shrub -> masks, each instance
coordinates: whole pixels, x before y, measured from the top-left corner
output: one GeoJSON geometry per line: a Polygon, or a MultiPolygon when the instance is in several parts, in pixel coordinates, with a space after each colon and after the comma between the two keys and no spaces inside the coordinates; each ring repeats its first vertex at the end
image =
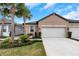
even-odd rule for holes
{"type": "Polygon", "coordinates": [[[10,43],[10,38],[8,38],[4,40],[0,43],[0,48],[4,48],[9,47],[10,43]]]}
{"type": "Polygon", "coordinates": [[[9,43],[9,40],[11,39],[7,38],[0,43],[9,43]]]}
{"type": "Polygon", "coordinates": [[[19,39],[21,42],[25,42],[28,41],[29,36],[27,35],[21,35],[19,38],[19,39]]]}
{"type": "Polygon", "coordinates": [[[31,36],[34,34],[30,33],[26,35],[31,36]]]}
{"type": "Polygon", "coordinates": [[[0,38],[7,38],[7,36],[3,36],[0,38]]]}
{"type": "Polygon", "coordinates": [[[0,48],[8,48],[9,43],[1,43],[0,46],[0,48]]]}
{"type": "Polygon", "coordinates": [[[4,40],[1,42],[0,43],[0,48],[8,48],[19,47],[24,45],[28,45],[32,42],[29,40],[28,41],[29,36],[27,35],[21,35],[18,39],[13,41],[13,40],[10,39],[12,38],[8,38],[4,40]]]}

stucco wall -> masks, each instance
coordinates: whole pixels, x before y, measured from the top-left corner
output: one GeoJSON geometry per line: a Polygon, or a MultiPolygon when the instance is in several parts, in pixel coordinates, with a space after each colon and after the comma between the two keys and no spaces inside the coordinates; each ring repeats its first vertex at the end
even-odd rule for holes
{"type": "Polygon", "coordinates": [[[34,33],[36,30],[36,25],[34,24],[26,24],[26,34],[30,33],[34,33]],[[30,26],[34,26],[34,32],[30,32],[30,26]]]}
{"type": "Polygon", "coordinates": [[[55,15],[52,15],[48,17],[39,22],[39,26],[40,30],[38,31],[41,31],[41,26],[44,25],[59,25],[57,26],[65,25],[67,28],[69,26],[69,22],[55,15]]]}
{"type": "MultiPolygon", "coordinates": [[[[3,32],[3,36],[9,36],[11,26],[9,25],[11,24],[5,24],[4,27],[5,30],[6,28],[6,32],[3,32]]],[[[1,34],[1,27],[2,25],[0,23],[0,36],[1,34]]]]}
{"type": "Polygon", "coordinates": [[[79,23],[71,23],[69,24],[70,26],[68,27],[79,27],[79,23]]]}
{"type": "Polygon", "coordinates": [[[15,35],[19,35],[25,33],[23,31],[23,27],[21,26],[15,26],[15,35]]]}

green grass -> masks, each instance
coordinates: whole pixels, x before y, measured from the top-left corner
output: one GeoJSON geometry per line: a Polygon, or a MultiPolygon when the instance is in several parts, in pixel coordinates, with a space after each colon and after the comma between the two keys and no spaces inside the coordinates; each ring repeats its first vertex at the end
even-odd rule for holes
{"type": "Polygon", "coordinates": [[[20,47],[13,48],[5,49],[0,49],[0,55],[3,56],[45,56],[46,55],[42,42],[34,42],[33,44],[20,47]]]}

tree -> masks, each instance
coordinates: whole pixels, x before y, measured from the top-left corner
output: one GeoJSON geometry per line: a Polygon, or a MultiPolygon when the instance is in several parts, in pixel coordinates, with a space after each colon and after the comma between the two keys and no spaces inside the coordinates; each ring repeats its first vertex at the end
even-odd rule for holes
{"type": "MultiPolygon", "coordinates": [[[[14,40],[14,16],[17,9],[17,7],[16,9],[17,4],[11,3],[1,3],[0,6],[1,6],[1,10],[4,10],[4,8],[8,9],[9,11],[9,13],[7,13],[7,17],[9,14],[12,20],[11,21],[11,28],[12,26],[11,31],[11,39],[14,40]]],[[[2,12],[3,11],[1,11],[1,12],[2,12]]],[[[4,14],[5,14],[5,13],[4,12],[4,14]]]]}
{"type": "MultiPolygon", "coordinates": [[[[26,20],[26,18],[29,18],[30,19],[31,16],[30,11],[28,10],[28,8],[25,7],[25,4],[22,3],[2,3],[0,5],[2,10],[3,9],[6,8],[10,12],[6,13],[7,16],[9,15],[11,17],[11,27],[13,27],[11,28],[11,39],[14,40],[14,18],[16,14],[16,16],[22,16],[24,20],[24,29],[25,29],[25,20],[26,20]]],[[[24,30],[24,31],[26,31],[24,30]]],[[[1,11],[2,12],[2,11],[1,11]]],[[[25,32],[24,33],[25,33],[25,32]]]]}
{"type": "Polygon", "coordinates": [[[26,33],[26,26],[25,25],[27,17],[29,20],[32,16],[32,15],[29,9],[23,4],[18,4],[19,7],[17,8],[19,9],[17,13],[16,11],[16,15],[19,17],[23,17],[24,25],[23,23],[24,27],[23,25],[24,29],[24,36],[26,33]]]}
{"type": "MultiPolygon", "coordinates": [[[[18,10],[19,9],[16,7],[20,7],[17,5],[20,3],[2,3],[0,4],[1,10],[4,10],[4,8],[8,9],[9,11],[9,13],[7,13],[7,17],[9,15],[11,18],[11,28],[12,26],[11,31],[11,39],[14,40],[14,18],[15,14],[18,10]]],[[[2,12],[3,11],[1,11],[1,12],[2,12]]]]}

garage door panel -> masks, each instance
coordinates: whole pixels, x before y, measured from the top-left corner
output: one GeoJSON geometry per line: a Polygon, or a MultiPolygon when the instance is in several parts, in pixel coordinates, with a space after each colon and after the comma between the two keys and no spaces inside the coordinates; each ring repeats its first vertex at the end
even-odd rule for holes
{"type": "Polygon", "coordinates": [[[79,28],[70,28],[70,30],[72,33],[72,38],[79,38],[79,28]]]}
{"type": "Polygon", "coordinates": [[[45,37],[50,38],[58,38],[56,37],[61,38],[65,37],[65,28],[42,28],[42,37],[47,38],[45,37]]]}

